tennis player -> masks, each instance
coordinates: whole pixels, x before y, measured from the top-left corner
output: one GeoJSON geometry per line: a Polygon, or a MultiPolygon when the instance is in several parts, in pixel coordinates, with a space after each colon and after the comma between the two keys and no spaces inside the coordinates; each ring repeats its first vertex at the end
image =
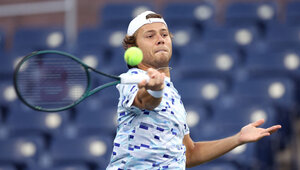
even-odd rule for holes
{"type": "Polygon", "coordinates": [[[131,75],[148,74],[150,79],[147,83],[146,79],[137,85],[117,85],[120,95],[118,107],[118,127],[110,163],[107,168],[115,170],[120,169],[177,169],[181,170],[187,167],[192,167],[214,159],[228,152],[238,146],[250,142],[254,142],[278,130],[282,126],[276,125],[266,129],[258,127],[264,123],[264,120],[260,120],[245,126],[234,136],[214,141],[202,142],[194,142],[189,135],[190,131],[186,123],[186,112],[178,92],[173,85],[170,79],[169,63],[172,53],[172,36],[169,31],[166,23],[160,15],[150,11],[146,11],[139,15],[130,22],[123,44],[126,49],[132,46],[137,46],[143,51],[144,57],[142,62],[135,68],[130,68],[126,74],[131,75]]]}

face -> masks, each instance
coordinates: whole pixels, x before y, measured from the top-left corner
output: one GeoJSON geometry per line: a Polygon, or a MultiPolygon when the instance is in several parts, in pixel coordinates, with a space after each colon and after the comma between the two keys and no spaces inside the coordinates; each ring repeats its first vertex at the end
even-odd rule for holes
{"type": "Polygon", "coordinates": [[[146,66],[147,67],[159,68],[168,66],[172,53],[172,43],[170,35],[168,29],[165,24],[161,23],[150,23],[152,24],[147,24],[143,26],[138,30],[136,38],[136,42],[138,46],[143,52],[144,57],[143,58],[142,64],[146,66]]]}

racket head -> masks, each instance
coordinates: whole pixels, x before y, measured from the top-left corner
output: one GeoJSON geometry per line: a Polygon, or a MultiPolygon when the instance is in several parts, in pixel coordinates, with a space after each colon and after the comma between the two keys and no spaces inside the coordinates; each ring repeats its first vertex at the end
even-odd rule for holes
{"type": "Polygon", "coordinates": [[[17,65],[14,72],[14,87],[19,98],[22,102],[31,108],[39,111],[54,112],[62,111],[71,108],[86,98],[91,87],[91,83],[89,71],[89,67],[71,54],[53,50],[46,50],[44,51],[36,51],[24,57],[17,65]]]}

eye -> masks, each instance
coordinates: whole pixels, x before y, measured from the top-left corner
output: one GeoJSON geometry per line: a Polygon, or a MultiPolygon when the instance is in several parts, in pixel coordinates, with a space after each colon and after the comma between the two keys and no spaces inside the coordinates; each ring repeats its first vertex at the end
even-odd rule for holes
{"type": "Polygon", "coordinates": [[[168,33],[162,33],[162,34],[163,37],[167,37],[168,35],[168,33]]]}

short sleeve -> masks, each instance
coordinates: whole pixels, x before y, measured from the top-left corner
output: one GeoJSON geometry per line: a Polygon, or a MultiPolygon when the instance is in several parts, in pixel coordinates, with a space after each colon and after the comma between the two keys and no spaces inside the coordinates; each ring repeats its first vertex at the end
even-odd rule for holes
{"type": "MultiPolygon", "coordinates": [[[[119,91],[120,96],[119,101],[119,105],[124,108],[126,109],[130,109],[131,108],[134,101],[134,99],[138,91],[138,85],[136,84],[119,84],[118,83],[117,88],[119,91]]],[[[126,73],[123,74],[127,74],[133,76],[140,74],[146,74],[146,72],[142,70],[136,69],[131,69],[126,73]]]]}
{"type": "Polygon", "coordinates": [[[138,91],[138,86],[136,85],[126,85],[120,84],[116,86],[119,91],[120,95],[120,101],[119,101],[121,106],[127,109],[129,109],[132,105],[135,97],[138,91]]]}
{"type": "Polygon", "coordinates": [[[184,135],[186,135],[190,133],[190,131],[188,126],[185,122],[184,127],[184,135]]]}

